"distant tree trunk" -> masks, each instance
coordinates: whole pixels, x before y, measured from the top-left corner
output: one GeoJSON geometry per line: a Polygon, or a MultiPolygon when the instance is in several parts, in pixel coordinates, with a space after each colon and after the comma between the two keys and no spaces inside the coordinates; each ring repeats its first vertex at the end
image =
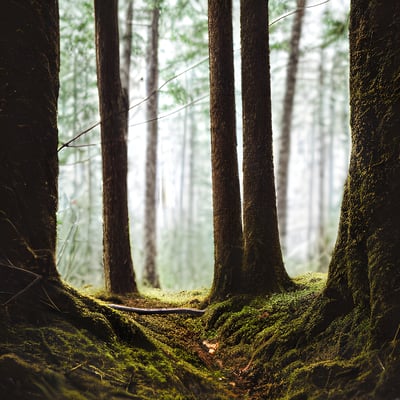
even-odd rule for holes
{"type": "Polygon", "coordinates": [[[340,313],[359,306],[370,319],[372,344],[378,346],[390,340],[394,350],[397,346],[400,317],[400,215],[399,211],[400,197],[400,165],[399,161],[400,147],[400,54],[398,45],[400,41],[400,2],[387,2],[383,8],[380,0],[352,0],[350,18],[350,91],[352,146],[350,165],[343,199],[338,239],[330,266],[325,294],[330,300],[325,316],[330,320],[340,313]]]}
{"type": "Polygon", "coordinates": [[[325,87],[324,50],[321,45],[320,52],[319,77],[318,102],[316,109],[318,124],[318,150],[319,154],[318,161],[319,190],[318,199],[318,217],[317,242],[318,252],[318,271],[326,271],[329,261],[327,252],[326,229],[326,183],[326,165],[327,167],[326,158],[327,154],[326,143],[326,138],[325,103],[325,98],[326,94],[325,87]]]}
{"type": "Polygon", "coordinates": [[[297,11],[294,18],[291,35],[289,58],[287,67],[286,84],[282,115],[280,141],[278,165],[277,178],[277,194],[278,216],[280,235],[283,251],[286,252],[287,229],[288,199],[288,187],[289,165],[291,146],[291,130],[295,93],[298,63],[300,52],[300,41],[306,0],[297,0],[297,11]]]}
{"type": "Polygon", "coordinates": [[[37,1],[22,0],[17,2],[0,2],[1,21],[0,26],[0,104],[0,260],[1,283],[7,282],[7,288],[2,289],[1,299],[4,295],[4,290],[12,292],[19,279],[9,279],[10,269],[7,265],[29,270],[46,278],[58,280],[55,259],[58,162],[57,151],[57,104],[59,84],[58,78],[59,66],[59,32],[58,1],[48,0],[45,5],[37,1]]]}
{"type": "Polygon", "coordinates": [[[251,2],[241,0],[241,43],[242,77],[243,143],[243,180],[244,260],[243,275],[240,282],[242,291],[250,293],[268,293],[285,290],[292,284],[284,268],[280,246],[277,222],[272,143],[271,103],[269,61],[268,7],[268,3],[264,0],[255,0],[251,2]]]}
{"type": "Polygon", "coordinates": [[[160,287],[159,279],[156,262],[157,254],[157,242],[156,238],[157,224],[157,206],[156,202],[157,188],[157,158],[158,136],[158,53],[159,31],[159,15],[160,11],[157,5],[152,9],[152,19],[149,31],[149,39],[147,51],[147,72],[146,87],[148,99],[147,104],[147,118],[148,122],[146,160],[145,210],[144,237],[144,251],[145,255],[143,278],[144,282],[149,285],[156,288],[160,287]]]}
{"type": "Polygon", "coordinates": [[[240,272],[242,264],[242,231],[240,190],[237,157],[234,76],[233,50],[232,15],[232,0],[224,0],[216,1],[208,0],[208,12],[210,67],[210,103],[211,137],[212,177],[213,205],[214,244],[214,278],[210,296],[210,300],[219,300],[237,292],[240,285],[240,272]]]}
{"type": "MultiPolygon", "coordinates": [[[[133,10],[133,0],[128,0],[127,3],[125,26],[125,29],[122,41],[123,49],[122,53],[121,74],[121,85],[126,99],[126,103],[129,105],[130,74],[131,59],[132,47],[132,32],[133,10]]],[[[129,107],[125,109],[129,115],[129,108],[129,107]]],[[[126,119],[128,120],[128,114],[126,119]]]]}
{"type": "Polygon", "coordinates": [[[126,113],[127,105],[122,92],[120,77],[118,24],[117,1],[95,0],[96,47],[97,57],[97,68],[101,124],[103,175],[103,240],[104,252],[103,256],[105,277],[106,289],[114,293],[125,293],[137,291],[130,248],[127,197],[127,172],[126,113]]]}

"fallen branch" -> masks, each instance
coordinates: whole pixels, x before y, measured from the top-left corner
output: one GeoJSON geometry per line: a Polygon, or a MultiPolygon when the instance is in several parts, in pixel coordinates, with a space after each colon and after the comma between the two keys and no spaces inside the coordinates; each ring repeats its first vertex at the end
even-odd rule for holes
{"type": "Polygon", "coordinates": [[[141,308],[131,307],[115,304],[106,304],[111,308],[121,311],[136,313],[141,315],[162,314],[187,314],[195,316],[200,316],[204,314],[205,310],[190,308],[141,308]]]}

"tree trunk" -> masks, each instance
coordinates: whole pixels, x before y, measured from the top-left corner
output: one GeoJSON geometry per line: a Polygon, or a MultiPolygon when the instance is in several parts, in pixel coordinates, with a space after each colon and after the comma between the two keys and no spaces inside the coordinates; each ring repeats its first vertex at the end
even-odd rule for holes
{"type": "Polygon", "coordinates": [[[158,136],[158,62],[159,22],[159,9],[156,5],[152,11],[152,19],[149,31],[149,40],[147,52],[147,75],[146,86],[148,99],[147,106],[147,118],[148,122],[146,160],[146,177],[145,200],[144,249],[145,257],[143,278],[144,282],[158,289],[160,285],[156,262],[157,254],[157,242],[156,238],[157,224],[157,206],[156,202],[157,188],[157,158],[158,136]]]}
{"type": "Polygon", "coordinates": [[[103,173],[103,240],[104,252],[103,257],[106,289],[115,293],[137,292],[130,247],[127,196],[127,144],[126,115],[127,105],[123,95],[120,79],[117,1],[111,1],[95,0],[96,49],[97,55],[97,68],[101,126],[103,173]]]}
{"type": "Polygon", "coordinates": [[[45,2],[22,0],[18,2],[1,2],[0,10],[0,186],[0,268],[4,273],[10,272],[6,265],[26,269],[45,277],[58,279],[55,261],[58,162],[57,151],[57,113],[59,58],[58,2],[54,0],[45,2]]]}
{"type": "Polygon", "coordinates": [[[400,322],[400,214],[398,210],[400,202],[400,166],[399,162],[400,144],[400,85],[399,81],[400,71],[400,2],[385,3],[375,0],[352,0],[350,18],[350,92],[352,143],[350,166],[343,200],[338,238],[329,270],[326,294],[332,301],[332,308],[337,312],[355,307],[361,307],[369,311],[371,325],[372,343],[378,345],[385,341],[395,340],[400,322]]]}
{"type": "Polygon", "coordinates": [[[291,146],[291,130],[295,93],[298,64],[300,53],[300,41],[306,0],[297,0],[297,11],[295,15],[291,34],[289,58],[287,67],[286,84],[283,106],[281,126],[277,181],[277,190],[278,216],[280,235],[283,251],[286,253],[288,201],[288,189],[289,165],[291,146]]]}
{"type": "Polygon", "coordinates": [[[210,1],[208,3],[208,14],[210,66],[210,103],[211,137],[212,177],[214,244],[214,278],[210,296],[210,300],[219,300],[238,291],[240,284],[240,272],[242,264],[242,232],[240,191],[237,156],[234,75],[233,53],[232,4],[231,0],[210,1]]]}
{"type": "MultiPolygon", "coordinates": [[[[129,104],[130,75],[131,58],[132,48],[132,34],[133,12],[133,0],[128,0],[127,3],[125,27],[125,31],[123,37],[122,43],[123,47],[122,55],[121,72],[120,71],[121,79],[121,85],[125,95],[127,104],[129,104]]],[[[129,109],[127,109],[127,114],[129,113],[129,109]]]]}
{"type": "Polygon", "coordinates": [[[329,262],[327,251],[327,238],[326,225],[327,221],[326,214],[326,173],[327,159],[326,132],[325,109],[325,97],[328,92],[326,89],[324,63],[325,65],[324,49],[321,45],[320,52],[319,74],[318,91],[318,104],[316,108],[318,125],[318,150],[319,154],[318,161],[319,190],[318,199],[318,227],[317,232],[318,264],[318,271],[325,271],[329,262]]]}
{"type": "Polygon", "coordinates": [[[268,16],[268,3],[264,0],[255,0],[251,2],[241,0],[241,49],[242,71],[243,148],[243,208],[244,230],[244,269],[241,281],[241,290],[250,293],[269,293],[283,290],[291,286],[291,282],[284,268],[280,246],[277,219],[273,161],[271,107],[269,51],[268,16]]]}

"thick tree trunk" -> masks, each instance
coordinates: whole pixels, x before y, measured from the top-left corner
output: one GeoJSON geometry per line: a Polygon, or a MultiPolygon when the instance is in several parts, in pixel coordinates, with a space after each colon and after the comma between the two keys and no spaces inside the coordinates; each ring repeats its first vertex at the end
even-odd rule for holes
{"type": "Polygon", "coordinates": [[[149,40],[147,54],[147,75],[146,86],[148,99],[147,106],[147,117],[148,123],[146,157],[146,177],[145,200],[144,252],[145,256],[143,278],[144,282],[158,289],[160,285],[156,262],[157,254],[157,239],[156,235],[157,227],[157,206],[156,202],[157,188],[157,159],[158,137],[158,67],[159,17],[160,10],[156,6],[152,11],[152,19],[149,31],[149,40]]]}
{"type": "Polygon", "coordinates": [[[283,250],[286,250],[287,231],[288,197],[289,164],[291,147],[291,131],[295,92],[299,55],[300,57],[300,41],[306,0],[297,0],[297,10],[292,27],[289,58],[287,67],[286,84],[283,106],[281,126],[280,142],[277,175],[277,192],[278,216],[280,235],[283,250]]]}
{"type": "Polygon", "coordinates": [[[221,299],[238,291],[240,284],[240,272],[242,264],[242,232],[240,191],[237,156],[234,78],[232,21],[232,0],[208,1],[209,50],[210,54],[210,103],[211,137],[213,207],[214,243],[214,278],[210,296],[211,300],[221,299]]]}
{"type": "Polygon", "coordinates": [[[241,281],[241,290],[250,293],[269,293],[283,290],[291,286],[291,282],[284,268],[281,251],[277,223],[276,201],[274,177],[272,138],[270,78],[268,20],[268,3],[264,0],[255,0],[251,2],[241,0],[241,38],[242,84],[243,133],[243,193],[244,269],[241,281]]]}
{"type": "Polygon", "coordinates": [[[97,57],[97,67],[101,125],[103,173],[103,241],[104,251],[103,255],[106,289],[115,293],[125,293],[137,291],[130,248],[127,197],[127,172],[126,113],[127,105],[123,95],[120,81],[117,1],[111,1],[95,0],[96,45],[97,57]]]}
{"type": "Polygon", "coordinates": [[[398,45],[400,41],[400,2],[383,3],[377,0],[352,0],[350,20],[350,88],[352,147],[350,166],[344,194],[338,238],[329,271],[326,294],[333,302],[336,311],[360,306],[370,311],[373,343],[378,345],[384,341],[392,340],[396,337],[400,321],[400,214],[398,209],[400,202],[400,165],[399,161],[400,147],[400,54],[398,45]]]}
{"type": "Polygon", "coordinates": [[[54,0],[44,2],[22,0],[18,2],[1,2],[0,9],[0,264],[1,271],[8,271],[6,265],[27,269],[45,277],[58,278],[55,262],[58,161],[57,152],[57,113],[59,58],[58,2],[54,0]]]}

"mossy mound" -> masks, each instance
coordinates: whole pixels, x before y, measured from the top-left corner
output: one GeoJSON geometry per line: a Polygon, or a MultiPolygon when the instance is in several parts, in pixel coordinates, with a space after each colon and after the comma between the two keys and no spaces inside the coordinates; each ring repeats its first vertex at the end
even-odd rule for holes
{"type": "Polygon", "coordinates": [[[47,282],[23,295],[14,303],[2,308],[0,312],[0,338],[1,344],[0,367],[0,397],[5,400],[64,399],[82,400],[87,399],[228,399],[232,397],[226,386],[215,380],[213,371],[209,370],[201,361],[190,363],[184,360],[196,358],[193,354],[182,357],[174,350],[158,340],[151,330],[94,300],[60,284],[47,282]]]}
{"type": "Polygon", "coordinates": [[[214,330],[214,337],[222,344],[219,356],[230,366],[238,384],[246,394],[247,399],[314,400],[342,400],[346,399],[378,400],[400,399],[400,382],[398,374],[400,363],[398,338],[379,349],[373,349],[370,344],[370,320],[363,310],[354,309],[330,320],[315,312],[322,309],[326,300],[321,293],[326,277],[322,274],[309,274],[296,279],[299,289],[289,293],[277,294],[267,298],[258,297],[253,299],[234,298],[212,306],[208,314],[209,328],[214,330]]]}

